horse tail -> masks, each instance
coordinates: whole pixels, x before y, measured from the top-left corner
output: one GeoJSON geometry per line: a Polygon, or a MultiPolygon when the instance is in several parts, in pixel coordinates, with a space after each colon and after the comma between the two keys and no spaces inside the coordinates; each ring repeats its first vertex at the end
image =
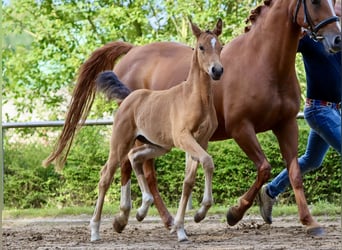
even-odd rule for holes
{"type": "Polygon", "coordinates": [[[62,131],[52,152],[43,162],[43,166],[48,166],[54,161],[58,170],[62,169],[64,165],[74,137],[79,128],[83,125],[88,115],[94,100],[96,92],[96,86],[95,79],[100,72],[107,70],[113,70],[116,60],[121,56],[127,53],[134,47],[133,45],[125,42],[118,41],[116,42],[111,42],[95,50],[90,57],[81,67],[79,71],[76,85],[73,91],[70,104],[62,131]]]}
{"type": "Polygon", "coordinates": [[[131,92],[132,91],[121,82],[113,71],[105,71],[101,73],[100,73],[97,78],[95,82],[96,82],[97,90],[105,94],[108,99],[111,100],[115,100],[120,103],[120,102],[128,96],[131,92]]]}

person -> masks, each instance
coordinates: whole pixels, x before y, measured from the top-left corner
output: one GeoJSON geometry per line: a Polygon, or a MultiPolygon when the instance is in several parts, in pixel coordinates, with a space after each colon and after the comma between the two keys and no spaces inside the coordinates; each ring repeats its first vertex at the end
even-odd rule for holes
{"type": "MultiPolygon", "coordinates": [[[[306,101],[304,109],[304,117],[310,127],[305,153],[298,160],[300,170],[302,175],[320,167],[330,146],[341,154],[341,71],[341,52],[333,54],[328,53],[321,42],[317,42],[310,38],[308,34],[305,34],[299,43],[298,51],[302,54],[306,76],[307,87],[306,90],[306,101]]],[[[285,191],[290,184],[287,168],[286,168],[269,183],[264,185],[259,192],[256,198],[260,211],[262,217],[266,223],[272,224],[272,209],[278,195],[285,191]]],[[[335,9],[336,15],[341,16],[341,2],[336,0],[335,9]]]]}

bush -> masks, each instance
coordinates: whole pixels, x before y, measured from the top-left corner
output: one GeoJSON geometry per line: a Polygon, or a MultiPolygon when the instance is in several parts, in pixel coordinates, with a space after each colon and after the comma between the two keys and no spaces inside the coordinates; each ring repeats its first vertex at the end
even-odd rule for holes
{"type": "Polygon", "coordinates": [[[46,206],[57,197],[58,192],[57,191],[62,183],[60,175],[54,171],[53,167],[45,168],[41,168],[41,160],[43,159],[44,151],[47,155],[47,149],[41,145],[37,144],[30,144],[28,145],[16,143],[11,145],[6,145],[5,149],[4,166],[4,205],[8,208],[38,208],[46,206]]]}
{"type": "MultiPolygon", "coordinates": [[[[110,127],[96,126],[98,127],[84,127],[76,137],[65,167],[61,173],[56,173],[52,167],[46,168],[41,168],[41,162],[50,152],[50,148],[34,142],[26,144],[22,143],[10,143],[8,138],[5,142],[5,163],[4,196],[6,208],[27,208],[49,206],[87,206],[95,204],[100,170],[107,160],[109,149],[110,127]]],[[[213,182],[214,203],[227,206],[235,203],[237,198],[243,194],[252,184],[256,178],[256,168],[232,139],[218,142],[210,142],[208,150],[214,159],[215,167],[213,182]]],[[[330,149],[321,168],[314,172],[305,175],[304,180],[305,192],[309,203],[323,201],[334,203],[339,203],[341,190],[341,159],[338,153],[330,149]]],[[[185,153],[177,149],[173,149],[170,153],[156,160],[156,167],[159,189],[164,200],[168,207],[177,207],[181,194],[185,170],[185,153]]],[[[258,134],[259,140],[268,159],[272,166],[272,177],[276,175],[285,167],[279,149],[275,136],[270,132],[258,134]]],[[[197,208],[202,199],[204,184],[203,168],[199,166],[193,194],[193,206],[197,208]]],[[[120,199],[120,171],[118,170],[106,197],[106,202],[112,203],[120,199]]],[[[304,154],[309,129],[304,120],[299,120],[300,129],[299,148],[299,155],[304,154]]],[[[141,201],[141,193],[133,173],[132,178],[132,199],[135,206],[139,206],[141,201]]],[[[290,204],[295,202],[292,190],[290,187],[279,199],[280,203],[290,204]]]]}

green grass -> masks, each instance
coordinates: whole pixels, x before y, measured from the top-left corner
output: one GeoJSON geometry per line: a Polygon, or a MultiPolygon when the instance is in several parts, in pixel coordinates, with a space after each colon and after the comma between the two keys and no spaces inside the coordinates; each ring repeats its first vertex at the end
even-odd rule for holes
{"type": "MultiPolygon", "coordinates": [[[[15,209],[3,210],[2,215],[2,219],[29,218],[52,217],[74,216],[81,215],[87,215],[92,216],[95,207],[75,207],[53,208],[49,208],[37,209],[15,209]]],[[[336,205],[322,202],[315,204],[309,206],[309,207],[313,216],[330,216],[334,218],[341,216],[341,206],[336,205]]],[[[298,215],[297,205],[275,205],[272,212],[273,217],[283,216],[298,215]]],[[[214,206],[209,210],[208,215],[221,215],[225,218],[228,207],[218,206],[214,206]]],[[[115,204],[107,205],[105,203],[103,210],[103,215],[113,215],[119,212],[119,205],[115,204]]],[[[245,214],[254,215],[259,215],[259,207],[254,204],[245,214]]],[[[148,214],[150,216],[159,216],[157,211],[155,207],[151,207],[148,214]]],[[[187,211],[187,216],[194,216],[196,207],[194,209],[187,211]]],[[[170,214],[171,212],[174,216],[178,208],[169,208],[170,214]]],[[[135,216],[136,209],[132,209],[131,216],[135,216]]]]}

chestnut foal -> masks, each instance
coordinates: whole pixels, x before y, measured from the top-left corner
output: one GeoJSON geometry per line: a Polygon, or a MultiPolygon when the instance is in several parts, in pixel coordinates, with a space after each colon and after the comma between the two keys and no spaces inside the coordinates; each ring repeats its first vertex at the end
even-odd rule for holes
{"type": "MultiPolygon", "coordinates": [[[[182,149],[188,154],[186,175],[184,180],[182,194],[172,230],[177,232],[178,241],[188,241],[184,228],[184,220],[186,205],[194,184],[198,163],[202,164],[205,174],[205,187],[202,206],[198,212],[198,217],[204,218],[213,201],[212,194],[212,178],[214,167],[212,158],[206,151],[209,140],[216,129],[218,124],[213,101],[213,95],[211,87],[211,79],[219,80],[223,72],[223,68],[220,61],[220,54],[222,46],[218,39],[222,29],[222,21],[218,20],[214,31],[201,31],[195,24],[191,23],[192,31],[197,39],[197,43],[193,53],[189,74],[186,81],[168,90],[156,91],[142,89],[130,93],[126,86],[120,82],[113,71],[105,71],[99,75],[96,81],[97,89],[103,92],[111,99],[123,101],[116,113],[113,125],[109,157],[101,172],[101,178],[99,184],[99,195],[93,217],[91,221],[91,241],[100,239],[99,230],[101,214],[105,195],[113,179],[114,174],[120,163],[128,158],[136,174],[143,197],[143,205],[140,212],[145,216],[149,205],[153,202],[153,198],[144,175],[142,167],[144,161],[163,155],[175,147],[182,149]],[[134,147],[137,139],[144,143],[140,146],[134,147]]],[[[113,224],[116,231],[121,232],[127,224],[131,207],[130,185],[125,185],[121,191],[120,215],[116,217],[113,224]]]]}

